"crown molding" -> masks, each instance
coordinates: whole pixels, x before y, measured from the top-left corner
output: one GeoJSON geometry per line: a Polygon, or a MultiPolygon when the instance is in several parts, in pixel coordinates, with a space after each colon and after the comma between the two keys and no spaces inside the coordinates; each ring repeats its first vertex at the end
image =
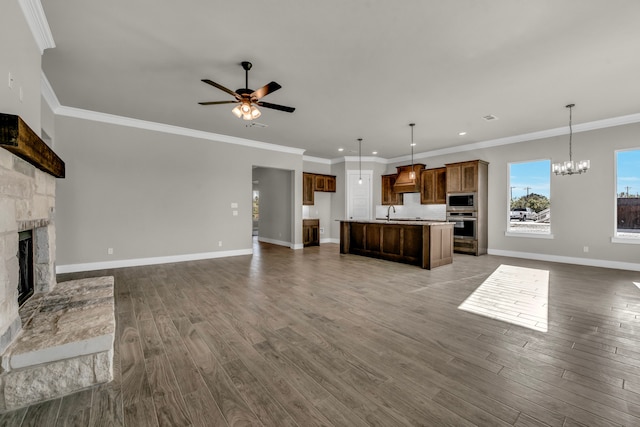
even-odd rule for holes
{"type": "Polygon", "coordinates": [[[304,149],[295,148],[230,136],[159,123],[109,114],[70,107],[61,106],[54,111],[57,115],[130,127],[202,139],[238,145],[267,150],[299,155],[304,153],[304,149]]]}
{"type": "MultiPolygon", "coordinates": [[[[387,164],[390,162],[386,159],[374,156],[363,156],[361,159],[364,162],[379,163],[383,164],[387,164]]],[[[341,159],[341,161],[346,162],[358,162],[360,159],[358,156],[345,156],[345,157],[341,159]]]]}
{"type": "Polygon", "coordinates": [[[19,3],[28,25],[39,48],[41,54],[48,48],[55,48],[55,43],[53,37],[40,0],[19,0],[19,3]]]}
{"type": "MultiPolygon", "coordinates": [[[[565,127],[551,129],[518,135],[473,143],[440,149],[414,154],[414,160],[438,156],[494,147],[528,141],[536,140],[569,134],[569,129],[566,125],[565,127]]],[[[573,126],[573,134],[577,133],[601,129],[618,126],[636,123],[640,123],[640,113],[605,119],[574,125],[573,126]]],[[[410,155],[389,159],[388,163],[404,162],[410,160],[410,155]]]]}
{"type": "Polygon", "coordinates": [[[323,164],[327,164],[330,165],[334,162],[330,159],[328,159],[316,157],[304,155],[303,157],[303,161],[308,162],[323,164]]]}
{"type": "Polygon", "coordinates": [[[41,94],[43,98],[48,105],[51,110],[54,114],[60,109],[61,105],[53,89],[44,72],[41,72],[41,94]]]}

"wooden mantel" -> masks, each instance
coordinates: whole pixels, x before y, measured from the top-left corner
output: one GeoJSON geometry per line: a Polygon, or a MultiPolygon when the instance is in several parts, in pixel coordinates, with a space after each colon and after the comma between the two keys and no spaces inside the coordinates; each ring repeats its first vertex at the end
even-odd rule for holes
{"type": "Polygon", "coordinates": [[[65,164],[55,153],[19,116],[15,115],[0,113],[0,146],[11,152],[41,170],[57,178],[65,178],[65,164]]]}

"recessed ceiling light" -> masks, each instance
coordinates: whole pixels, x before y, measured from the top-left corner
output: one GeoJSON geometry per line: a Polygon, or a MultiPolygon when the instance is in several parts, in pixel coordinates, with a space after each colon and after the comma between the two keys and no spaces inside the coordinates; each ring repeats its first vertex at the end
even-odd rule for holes
{"type": "Polygon", "coordinates": [[[463,131],[458,133],[459,136],[463,136],[467,134],[467,132],[463,131]]]}
{"type": "Polygon", "coordinates": [[[373,155],[377,155],[379,153],[377,151],[373,151],[372,153],[373,155]]]}
{"type": "Polygon", "coordinates": [[[340,152],[344,151],[344,148],[339,148],[338,151],[340,152]]]}

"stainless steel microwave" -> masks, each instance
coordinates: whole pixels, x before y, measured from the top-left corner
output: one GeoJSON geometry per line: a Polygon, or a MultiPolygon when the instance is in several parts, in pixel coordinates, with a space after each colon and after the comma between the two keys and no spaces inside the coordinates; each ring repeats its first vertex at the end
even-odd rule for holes
{"type": "Polygon", "coordinates": [[[447,193],[447,205],[446,207],[448,211],[477,211],[477,193],[447,193]]]}

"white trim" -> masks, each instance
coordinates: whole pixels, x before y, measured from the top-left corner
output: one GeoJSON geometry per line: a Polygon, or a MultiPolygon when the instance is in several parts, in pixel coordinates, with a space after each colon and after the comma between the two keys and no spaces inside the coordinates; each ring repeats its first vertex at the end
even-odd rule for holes
{"type": "Polygon", "coordinates": [[[528,253],[524,252],[489,249],[488,254],[493,255],[537,260],[572,264],[607,268],[636,271],[640,271],[640,264],[633,263],[605,260],[571,257],[534,253],[528,253]]]}
{"type": "MultiPolygon", "coordinates": [[[[377,163],[388,164],[389,162],[388,160],[380,158],[381,157],[371,156],[363,156],[362,159],[363,162],[368,162],[377,163]]],[[[346,156],[343,158],[345,162],[359,162],[360,157],[356,156],[346,156]]]]}
{"type": "Polygon", "coordinates": [[[325,239],[320,239],[320,244],[333,244],[331,243],[339,244],[340,242],[340,240],[335,238],[323,238],[325,239]]]}
{"type": "Polygon", "coordinates": [[[303,157],[303,161],[330,165],[333,164],[332,160],[323,158],[316,157],[304,155],[303,157]]]}
{"type": "MultiPolygon", "coordinates": [[[[414,160],[474,150],[483,149],[522,142],[547,138],[569,134],[568,126],[559,128],[551,129],[518,135],[472,143],[460,146],[451,147],[425,152],[414,154],[414,160]]],[[[576,125],[573,125],[573,133],[589,131],[640,122],[640,113],[616,117],[589,122],[576,125]]],[[[402,156],[387,160],[391,163],[403,162],[409,160],[411,156],[402,156]]]]}
{"type": "Polygon", "coordinates": [[[298,243],[291,246],[291,248],[295,250],[299,250],[304,248],[304,245],[302,243],[298,243]]]}
{"type": "Polygon", "coordinates": [[[47,104],[54,114],[60,109],[61,105],[53,89],[44,72],[41,72],[41,92],[42,96],[47,104]]]}
{"type": "Polygon", "coordinates": [[[65,106],[61,106],[56,112],[58,115],[100,122],[148,130],[209,140],[245,146],[273,151],[302,155],[305,150],[291,147],[278,145],[231,136],[170,125],[109,114],[65,106]]]}
{"type": "Polygon", "coordinates": [[[504,235],[508,237],[521,237],[528,238],[549,239],[554,239],[554,235],[549,233],[519,233],[515,232],[505,231],[504,235]]]}
{"type": "Polygon", "coordinates": [[[56,274],[70,273],[118,268],[139,266],[152,265],[198,260],[220,258],[253,254],[253,249],[239,249],[241,250],[222,251],[179,255],[158,257],[121,260],[89,263],[62,265],[56,266],[56,274]]]}
{"type": "Polygon", "coordinates": [[[261,242],[283,246],[291,248],[293,248],[293,245],[289,242],[277,240],[258,236],[258,241],[261,242]]]}
{"type": "Polygon", "coordinates": [[[611,242],[614,243],[627,244],[640,245],[640,239],[636,238],[627,238],[615,237],[611,237],[611,242]]]}
{"type": "Polygon", "coordinates": [[[19,4],[24,15],[25,19],[38,46],[42,55],[45,49],[55,47],[55,43],[40,0],[19,0],[19,4]]]}

